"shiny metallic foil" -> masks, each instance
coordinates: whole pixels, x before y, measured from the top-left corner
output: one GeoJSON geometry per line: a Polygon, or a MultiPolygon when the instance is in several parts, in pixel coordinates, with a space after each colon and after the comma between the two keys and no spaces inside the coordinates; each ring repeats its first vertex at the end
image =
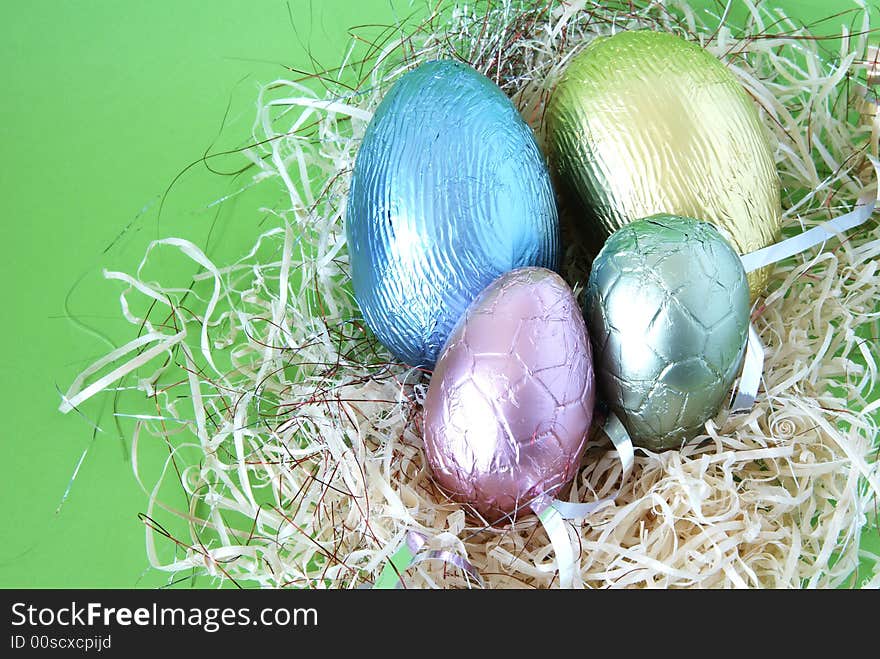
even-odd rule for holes
{"type": "Polygon", "coordinates": [[[431,367],[457,321],[477,294],[498,276],[517,267],[533,265],[554,269],[558,266],[559,234],[557,211],[548,169],[532,133],[511,102],[493,82],[469,66],[453,61],[436,61],[423,64],[399,79],[387,93],[367,128],[356,159],[347,208],[346,227],[353,285],[358,304],[369,327],[397,359],[414,366],[431,367]]]}
{"type": "Polygon", "coordinates": [[[635,444],[654,450],[676,448],[702,431],[705,422],[719,411],[740,368],[747,340],[750,306],[747,279],[739,256],[712,225],[687,218],[661,215],[630,223],[611,236],[595,259],[586,290],[584,313],[593,343],[598,392],[620,418],[635,444]]]}
{"type": "MultiPolygon", "coordinates": [[[[768,141],[753,100],[723,63],[696,44],[665,32],[631,31],[597,39],[571,61],[553,93],[545,116],[551,165],[566,199],[576,208],[588,241],[598,248],[611,233],[628,222],[660,212],[698,218],[715,224],[742,255],[777,241],[781,222],[780,183],[768,141]]],[[[748,276],[754,297],[759,295],[767,280],[763,271],[748,276]]]]}
{"type": "Polygon", "coordinates": [[[593,415],[594,381],[591,351],[582,314],[570,288],[557,274],[542,268],[524,268],[502,275],[476,299],[444,348],[432,377],[424,408],[424,438],[426,454],[437,483],[457,500],[468,503],[492,524],[526,513],[529,503],[542,493],[552,495],[575,476],[593,415]]]}

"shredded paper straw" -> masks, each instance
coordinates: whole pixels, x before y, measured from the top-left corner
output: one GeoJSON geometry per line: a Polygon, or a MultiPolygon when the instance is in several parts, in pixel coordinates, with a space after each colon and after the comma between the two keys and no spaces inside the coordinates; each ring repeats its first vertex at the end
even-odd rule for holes
{"type": "MultiPolygon", "coordinates": [[[[571,550],[571,574],[560,576],[554,548],[536,515],[524,514],[503,527],[489,528],[465,506],[449,501],[432,481],[421,448],[420,415],[429,376],[394,362],[364,327],[351,292],[343,228],[349,179],[357,148],[374,109],[393,81],[422,61],[446,56],[465,60],[500,84],[543,140],[543,110],[549,92],[572,56],[597,36],[637,28],[663,29],[693,40],[723,60],[753,98],[765,123],[782,183],[786,236],[799,234],[847,213],[862,213],[858,197],[871,184],[880,128],[872,80],[877,78],[867,47],[868,11],[845,14],[840,42],[818,39],[782,13],[748,2],[747,24],[736,27],[678,1],[529,3],[510,0],[443,6],[422,20],[404,19],[348,53],[341,67],[312,77],[325,87],[317,93],[302,80],[274,79],[261,90],[252,142],[240,152],[255,174],[247,184],[285,189],[290,204],[269,214],[275,223],[235,260],[218,264],[195,244],[176,238],[155,241],[134,273],[106,272],[120,291],[121,310],[137,337],[86,368],[62,398],[61,409],[87,411],[88,398],[134,387],[150,398],[147,408],[115,410],[134,417],[133,465],[147,496],[144,518],[149,563],[170,576],[197,574],[246,587],[354,588],[373,585],[411,532],[425,539],[420,549],[451,560],[423,560],[397,575],[404,587],[555,587],[563,580],[586,587],[793,587],[880,586],[879,558],[863,550],[860,534],[876,521],[880,476],[877,460],[877,354],[880,233],[874,220],[843,235],[823,228],[821,245],[770,266],[770,286],[751,317],[764,348],[764,375],[754,406],[745,414],[723,414],[706,424],[705,434],[677,451],[635,453],[631,475],[621,481],[621,461],[600,432],[588,445],[580,474],[562,500],[579,504],[619,494],[580,523],[564,523],[571,550]],[[194,281],[157,280],[144,274],[156,251],[175,250],[199,269],[194,281]],[[168,454],[163,470],[152,474],[138,456],[161,447],[168,454]],[[183,508],[164,495],[171,487],[183,493],[183,508]]],[[[579,293],[588,272],[579,247],[571,244],[562,272],[579,293]]]]}

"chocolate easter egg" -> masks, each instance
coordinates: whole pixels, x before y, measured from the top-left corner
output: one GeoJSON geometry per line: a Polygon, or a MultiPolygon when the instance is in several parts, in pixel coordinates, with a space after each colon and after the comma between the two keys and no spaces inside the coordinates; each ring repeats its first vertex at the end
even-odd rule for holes
{"type": "Polygon", "coordinates": [[[346,228],[354,293],[367,325],[396,358],[411,365],[432,367],[452,328],[478,293],[502,273],[524,266],[558,267],[558,227],[557,210],[546,164],[532,133],[504,93],[490,80],[467,65],[454,61],[436,61],[423,64],[400,78],[386,94],[368,126],[356,158],[347,207],[346,228]]]}
{"type": "MultiPolygon", "coordinates": [[[[741,255],[766,246],[777,240],[781,222],[780,183],[768,139],[753,100],[723,63],[697,44],[664,32],[630,31],[595,40],[570,62],[552,94],[545,118],[552,167],[567,201],[573,204],[589,242],[598,247],[615,230],[631,221],[658,213],[696,217],[715,224],[741,255]]],[[[761,271],[748,277],[754,295],[762,290],[767,276],[761,271]]]]}
{"type": "Polygon", "coordinates": [[[705,422],[719,411],[740,368],[746,345],[749,319],[749,290],[740,257],[712,225],[688,218],[660,215],[630,223],[613,234],[595,259],[586,290],[584,311],[593,344],[598,392],[627,428],[634,444],[656,450],[677,447],[701,432],[705,422]]]}
{"type": "Polygon", "coordinates": [[[594,402],[594,379],[590,346],[580,308],[567,284],[556,274],[543,268],[524,268],[502,275],[478,296],[454,331],[441,354],[431,380],[424,407],[424,439],[427,458],[437,483],[456,500],[468,503],[490,523],[506,522],[526,510],[534,498],[545,493],[552,495],[576,474],[592,417],[594,402]]]}

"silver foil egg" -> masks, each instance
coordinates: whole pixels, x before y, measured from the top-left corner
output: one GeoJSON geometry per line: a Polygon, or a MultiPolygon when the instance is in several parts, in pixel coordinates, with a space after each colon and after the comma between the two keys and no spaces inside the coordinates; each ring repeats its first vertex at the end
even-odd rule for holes
{"type": "Polygon", "coordinates": [[[367,128],[356,158],[346,213],[347,238],[355,296],[368,326],[397,359],[414,366],[431,367],[458,319],[479,292],[502,273],[524,266],[557,267],[559,233],[556,203],[545,161],[530,130],[512,103],[493,82],[466,64],[444,60],[425,63],[401,77],[386,94],[367,128]]]}
{"type": "Polygon", "coordinates": [[[584,311],[593,344],[598,392],[623,422],[635,444],[655,450],[677,447],[701,432],[705,422],[718,412],[740,368],[746,344],[749,319],[749,288],[740,257],[712,225],[688,218],[658,214],[626,225],[612,234],[593,263],[586,292],[584,311]]]}
{"type": "Polygon", "coordinates": [[[555,272],[535,267],[515,270],[498,278],[479,295],[456,328],[440,356],[429,387],[424,408],[424,439],[427,458],[437,483],[456,500],[468,503],[491,524],[511,519],[526,510],[535,497],[544,494],[552,495],[575,476],[592,418],[595,394],[591,350],[581,310],[570,288],[555,272]]]}

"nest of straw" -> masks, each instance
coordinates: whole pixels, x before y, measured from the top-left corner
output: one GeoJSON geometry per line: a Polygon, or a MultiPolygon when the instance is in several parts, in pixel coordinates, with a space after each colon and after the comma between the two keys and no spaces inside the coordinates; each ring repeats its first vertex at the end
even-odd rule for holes
{"type": "MultiPolygon", "coordinates": [[[[748,5],[748,20],[737,28],[720,15],[693,12],[685,1],[529,3],[512,1],[440,7],[422,19],[389,26],[361,57],[348,56],[337,70],[315,73],[325,88],[319,94],[301,80],[273,80],[260,93],[252,143],[240,152],[258,172],[248,185],[283,186],[290,204],[236,261],[214,264],[196,244],[175,238],[154,241],[135,273],[106,272],[122,284],[123,314],[140,332],[140,338],[108,355],[78,378],[65,400],[73,405],[128,378],[151,399],[153,413],[138,419],[132,448],[157,439],[170,447],[165,467],[156,479],[135,471],[149,496],[145,515],[148,557],[153,567],[174,574],[195,572],[245,587],[353,588],[371,584],[411,529],[428,537],[428,548],[453,552],[471,563],[489,587],[551,587],[559,582],[553,549],[537,518],[526,516],[503,528],[487,528],[437,489],[425,464],[419,414],[431,375],[393,362],[362,323],[350,284],[343,223],[350,176],[359,143],[375,107],[395,79],[424,60],[446,57],[466,61],[501,85],[542,140],[543,104],[569,59],[595,37],[629,29],[665,30],[696,41],[723,61],[755,99],[769,135],[783,186],[784,227],[796,232],[851,209],[862,191],[875,182],[867,154],[877,155],[878,128],[867,10],[839,36],[839,52],[784,15],[748,5]],[[180,252],[200,268],[192,284],[147,279],[144,270],[159,249],[180,252]],[[160,494],[169,482],[184,494],[185,506],[172,505],[160,494]]],[[[795,587],[880,586],[880,559],[861,548],[862,531],[876,522],[880,477],[877,455],[877,337],[880,230],[874,221],[840,240],[772,267],[770,285],[752,317],[768,350],[763,385],[751,414],[710,421],[704,436],[675,452],[637,451],[635,470],[614,502],[570,530],[584,587],[795,587]]],[[[590,443],[569,498],[585,502],[616,489],[619,467],[614,452],[597,440],[590,443]]],[[[466,574],[446,564],[425,562],[402,574],[406,587],[473,587],[466,574]]],[[[574,288],[585,283],[577,255],[568,253],[566,275],[574,288]]]]}

